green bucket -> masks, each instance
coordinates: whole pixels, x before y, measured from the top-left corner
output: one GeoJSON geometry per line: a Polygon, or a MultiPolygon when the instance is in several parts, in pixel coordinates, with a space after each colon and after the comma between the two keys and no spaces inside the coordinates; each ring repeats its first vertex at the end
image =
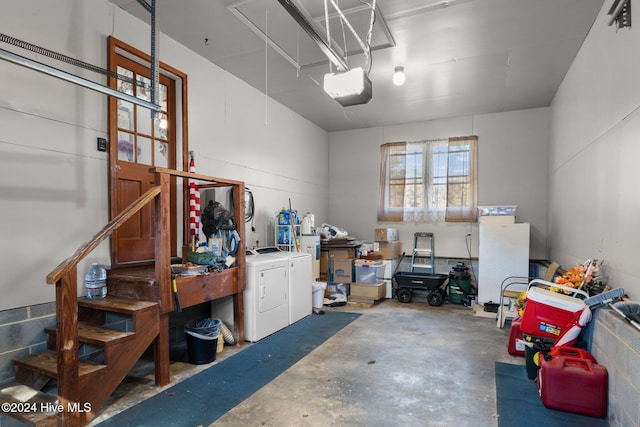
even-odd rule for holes
{"type": "Polygon", "coordinates": [[[449,284],[449,302],[455,304],[463,304],[464,300],[466,299],[466,295],[459,286],[449,284]]]}

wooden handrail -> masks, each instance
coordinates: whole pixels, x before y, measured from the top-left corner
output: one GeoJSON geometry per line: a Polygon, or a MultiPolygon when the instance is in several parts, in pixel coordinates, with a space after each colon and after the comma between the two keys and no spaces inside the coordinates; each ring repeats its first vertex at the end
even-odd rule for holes
{"type": "Polygon", "coordinates": [[[78,264],[83,258],[108,237],[121,225],[132,217],[136,213],[155,198],[161,191],[160,186],[154,186],[136,200],[111,221],[100,231],[76,250],[75,253],[61,263],[51,272],[47,275],[46,280],[48,284],[56,284],[64,275],[78,264]]]}

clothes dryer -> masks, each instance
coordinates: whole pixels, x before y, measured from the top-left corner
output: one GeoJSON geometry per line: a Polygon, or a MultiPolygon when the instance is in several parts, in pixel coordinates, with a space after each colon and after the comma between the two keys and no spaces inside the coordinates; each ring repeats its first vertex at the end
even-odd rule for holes
{"type": "Polygon", "coordinates": [[[309,315],[312,313],[312,286],[313,282],[312,265],[312,257],[310,253],[304,252],[294,252],[282,251],[276,247],[262,247],[254,250],[259,254],[266,256],[271,256],[286,260],[288,271],[288,292],[289,298],[288,319],[290,325],[309,315]]]}
{"type": "Polygon", "coordinates": [[[246,288],[244,292],[244,308],[245,340],[254,342],[274,333],[287,326],[289,322],[288,273],[287,259],[257,254],[247,251],[246,260],[246,288]]]}

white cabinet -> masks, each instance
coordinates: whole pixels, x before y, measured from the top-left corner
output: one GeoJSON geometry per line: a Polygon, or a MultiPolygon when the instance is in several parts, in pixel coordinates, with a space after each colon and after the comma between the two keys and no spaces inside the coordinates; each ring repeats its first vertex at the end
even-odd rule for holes
{"type": "Polygon", "coordinates": [[[518,276],[527,277],[529,273],[529,254],[530,224],[526,223],[506,224],[499,224],[479,223],[479,230],[478,302],[484,303],[491,301],[497,304],[500,300],[500,289],[502,281],[508,276],[518,276]]]}

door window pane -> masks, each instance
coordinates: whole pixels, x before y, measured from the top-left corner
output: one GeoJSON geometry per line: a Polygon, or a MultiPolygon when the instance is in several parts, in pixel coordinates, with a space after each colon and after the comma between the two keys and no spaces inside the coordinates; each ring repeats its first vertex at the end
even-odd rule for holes
{"type": "Polygon", "coordinates": [[[154,135],[158,138],[167,139],[167,135],[168,119],[166,113],[159,113],[156,120],[154,120],[154,135]]]}
{"type": "Polygon", "coordinates": [[[137,107],[136,110],[137,114],[136,115],[136,130],[138,134],[151,135],[151,110],[141,107],[137,107]]]}
{"type": "Polygon", "coordinates": [[[118,66],[117,69],[117,73],[131,80],[124,80],[118,79],[117,86],[118,84],[117,90],[119,91],[133,96],[134,93],[133,88],[133,72],[122,67],[118,66]]]}
{"type": "Polygon", "coordinates": [[[153,165],[152,154],[152,142],[150,138],[138,136],[137,139],[138,152],[137,163],[140,164],[153,165]]]}
{"type": "Polygon", "coordinates": [[[163,111],[167,111],[167,95],[168,89],[166,85],[160,84],[159,85],[159,91],[157,99],[163,111]]]}
{"type": "Polygon", "coordinates": [[[133,125],[133,104],[129,102],[121,100],[118,100],[118,128],[132,131],[134,130],[133,125]]]}
{"type": "Polygon", "coordinates": [[[134,161],[134,154],[133,156],[135,146],[134,141],[134,136],[131,134],[126,132],[118,131],[118,160],[131,162],[134,161]]]}
{"type": "Polygon", "coordinates": [[[155,166],[161,167],[168,168],[168,144],[165,142],[157,140],[154,140],[154,147],[155,151],[154,156],[154,160],[155,166]]]}
{"type": "Polygon", "coordinates": [[[151,101],[150,92],[151,94],[151,80],[143,76],[137,75],[136,78],[137,84],[137,88],[136,97],[137,97],[146,101],[151,101]]]}

